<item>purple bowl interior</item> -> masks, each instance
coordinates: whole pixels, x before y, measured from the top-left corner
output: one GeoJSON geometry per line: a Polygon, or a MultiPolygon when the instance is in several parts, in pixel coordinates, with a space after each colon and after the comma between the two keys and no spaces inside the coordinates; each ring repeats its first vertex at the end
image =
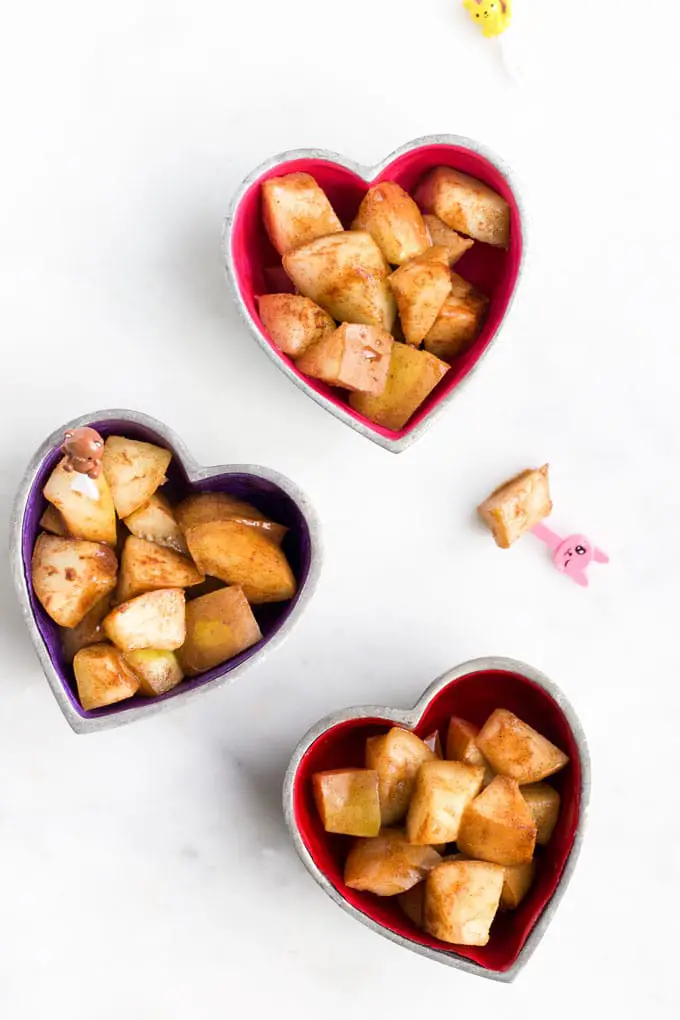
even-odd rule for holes
{"type": "MultiPolygon", "coordinates": [[[[194,483],[190,482],[174,450],[173,459],[168,470],[168,482],[161,490],[174,502],[191,492],[218,491],[246,500],[276,521],[290,528],[282,544],[297,580],[297,595],[289,602],[254,606],[253,610],[263,634],[262,640],[226,663],[181,684],[168,693],[153,700],[157,701],[177,698],[189,691],[209,684],[218,677],[227,675],[258,652],[279,630],[291,613],[303,589],[308,576],[311,559],[311,542],[308,524],[303,513],[293,499],[274,483],[255,474],[236,473],[217,476],[194,483]]],[[[30,580],[30,566],[33,547],[40,529],[39,520],[47,504],[41,492],[51,472],[61,457],[60,449],[56,448],[45,459],[36,477],[28,498],[22,529],[22,550],[23,564],[30,602],[39,631],[63,686],[76,712],[85,719],[131,711],[138,705],[148,705],[150,699],[137,697],[91,712],[83,710],[77,698],[73,670],[64,660],[61,649],[60,629],[45,612],[35,596],[30,580]]],[[[168,443],[151,429],[123,420],[97,421],[90,423],[103,437],[115,434],[168,447],[168,443]]]]}

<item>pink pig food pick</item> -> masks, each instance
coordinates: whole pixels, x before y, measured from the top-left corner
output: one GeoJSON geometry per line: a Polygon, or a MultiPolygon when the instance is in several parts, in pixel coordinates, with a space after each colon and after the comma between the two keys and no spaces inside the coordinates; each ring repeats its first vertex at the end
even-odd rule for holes
{"type": "Polygon", "coordinates": [[[527,469],[497,488],[478,508],[479,515],[491,531],[498,546],[507,549],[526,533],[531,532],[548,546],[553,555],[553,562],[556,568],[583,587],[588,587],[588,578],[585,571],[591,562],[609,563],[608,556],[581,534],[571,535],[563,539],[541,522],[552,512],[552,502],[549,489],[548,464],[538,469],[527,469]]]}

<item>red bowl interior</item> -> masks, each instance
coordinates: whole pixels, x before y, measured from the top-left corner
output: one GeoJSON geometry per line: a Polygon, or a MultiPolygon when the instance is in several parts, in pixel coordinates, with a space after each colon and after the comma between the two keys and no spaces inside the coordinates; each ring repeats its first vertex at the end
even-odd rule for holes
{"type": "Polygon", "coordinates": [[[552,697],[542,688],[523,676],[506,672],[496,671],[470,674],[452,681],[432,700],[413,732],[425,739],[437,730],[445,741],[448,718],[455,713],[481,726],[495,708],[508,708],[546,736],[570,756],[570,764],[549,781],[561,794],[560,815],[549,846],[537,848],[535,882],[528,896],[515,911],[498,914],[492,925],[490,942],[484,947],[453,947],[420,931],[403,913],[395,899],[349,889],[343,882],[343,866],[351,841],[349,837],[330,835],[323,828],[314,804],[312,789],[312,775],[319,770],[364,765],[365,738],[384,732],[393,724],[379,718],[350,720],[332,727],[314,742],[300,762],[294,781],[294,818],[304,844],[319,869],[348,903],[387,929],[421,945],[464,957],[490,970],[505,971],[515,962],[527,937],[556,888],[572,847],[579,821],[581,790],[581,765],[578,746],[566,717],[552,697]]]}
{"type": "Polygon", "coordinates": [[[249,315],[264,340],[307,386],[381,436],[396,440],[408,434],[448,394],[468,375],[490,343],[501,325],[517,281],[523,245],[521,221],[516,199],[507,180],[495,165],[479,154],[460,146],[438,144],[419,147],[397,158],[370,184],[345,167],[325,160],[307,158],[283,162],[261,176],[244,194],[234,217],[231,242],[237,284],[249,315]],[[511,208],[511,239],[508,251],[477,243],[456,264],[456,271],[490,298],[489,310],[480,335],[472,346],[455,360],[451,369],[403,429],[397,432],[376,425],[350,408],[345,393],[300,373],[292,360],[277,349],[267,334],[258,313],[256,298],[262,294],[294,290],[265,232],[261,212],[261,183],[268,178],[302,170],[311,174],[325,191],[345,227],[350,227],[364,194],[370,186],[385,180],[395,181],[411,194],[428,169],[445,164],[481,179],[504,197],[511,208]]]}

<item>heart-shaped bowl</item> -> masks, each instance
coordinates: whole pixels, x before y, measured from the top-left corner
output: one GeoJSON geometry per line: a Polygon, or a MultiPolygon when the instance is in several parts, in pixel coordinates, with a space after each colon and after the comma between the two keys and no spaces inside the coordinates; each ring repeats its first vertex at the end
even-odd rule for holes
{"type": "Polygon", "coordinates": [[[311,598],[318,579],[321,555],[319,522],[308,499],[291,480],[271,469],[253,465],[223,465],[203,468],[194,459],[180,438],[162,422],[139,412],[117,409],[96,411],[66,423],[47,438],[32,458],[17,494],[10,529],[10,555],[14,580],[21,609],[46,676],[63,714],[75,732],[84,733],[111,728],[168,709],[237,678],[279,644],[290,631],[311,598]],[[260,642],[220,666],[183,682],[165,695],[150,699],[137,696],[102,709],[85,711],[76,697],[73,669],[63,661],[58,628],[37,601],[30,580],[30,563],[42,513],[47,504],[41,492],[60,455],[64,431],[86,425],[93,427],[104,437],[114,433],[170,448],[173,456],[168,472],[168,487],[175,498],[192,492],[221,491],[247,501],[289,528],[283,546],[297,580],[297,593],[290,602],[252,607],[264,636],[260,642]]]}
{"type": "Polygon", "coordinates": [[[225,268],[240,310],[255,339],[283,372],[320,405],[361,434],[392,452],[400,452],[414,442],[444,409],[490,347],[508,313],[520,276],[524,246],[524,228],[520,200],[510,170],[493,154],[475,141],[452,134],[423,137],[403,146],[375,167],[364,167],[335,153],[316,149],[291,150],[273,157],[253,171],[238,190],[224,224],[222,245],[225,268]],[[511,240],[507,251],[477,242],[456,265],[456,271],[490,297],[490,305],[481,333],[473,345],[456,359],[450,370],[401,431],[392,431],[375,424],[351,408],[342,392],[301,373],[292,360],[274,345],[259,318],[257,296],[293,287],[286,283],[280,259],[266,235],[261,214],[261,184],[268,178],[294,172],[307,172],[314,177],[327,194],[344,226],[348,229],[368,188],[384,180],[396,181],[410,194],[427,171],[441,165],[450,166],[484,181],[508,201],[511,212],[511,240]]]}
{"type": "Polygon", "coordinates": [[[353,707],[324,718],[303,737],[293,755],[285,777],[283,797],[284,812],[297,852],[312,876],[338,905],[364,924],[403,947],[450,966],[500,981],[511,982],[530,956],[546,930],[575,868],[583,836],[590,786],[590,765],[586,741],[578,718],[559,688],[535,668],[510,659],[493,657],[473,660],[450,670],[434,682],[410,711],[374,706],[353,707]],[[363,767],[365,740],[395,725],[411,730],[424,739],[438,731],[445,742],[448,717],[457,714],[481,726],[493,710],[501,706],[511,710],[569,754],[570,765],[551,779],[561,795],[560,816],[552,838],[537,859],[537,875],[531,891],[516,910],[496,916],[487,947],[453,947],[420,931],[403,913],[395,899],[352,890],[343,881],[343,863],[349,846],[348,837],[330,835],[324,830],[315,807],[312,790],[312,776],[316,771],[344,767],[363,767]]]}

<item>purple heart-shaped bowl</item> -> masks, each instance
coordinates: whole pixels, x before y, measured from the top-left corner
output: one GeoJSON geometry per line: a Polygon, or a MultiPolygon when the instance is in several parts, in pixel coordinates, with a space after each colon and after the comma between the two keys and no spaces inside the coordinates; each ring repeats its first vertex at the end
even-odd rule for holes
{"type": "Polygon", "coordinates": [[[194,459],[180,438],[163,423],[139,412],[117,409],[93,412],[66,423],[46,439],[32,459],[17,494],[10,529],[10,555],[14,580],[21,609],[46,676],[63,714],[75,732],[84,733],[111,728],[154,714],[236,679],[268,653],[286,637],[314,593],[320,568],[320,532],[318,520],[309,500],[292,481],[275,471],[256,465],[223,465],[203,468],[194,459]],[[175,498],[194,492],[219,491],[247,501],[289,529],[283,547],[296,577],[297,591],[292,601],[252,607],[264,637],[257,644],[219,666],[182,683],[167,694],[150,699],[137,696],[105,708],[84,711],[77,698],[73,670],[63,659],[58,628],[37,601],[30,580],[31,558],[41,516],[47,505],[41,491],[61,456],[60,448],[65,430],[90,425],[105,437],[114,433],[170,448],[173,456],[168,472],[168,489],[175,498]]]}
{"type": "Polygon", "coordinates": [[[548,927],[576,865],[582,842],[590,789],[590,763],[586,739],[575,712],[559,688],[535,668],[508,658],[494,657],[474,660],[453,668],[431,684],[410,711],[373,705],[350,708],[322,719],[302,738],[292,757],[284,783],[283,808],[298,855],[314,879],[334,901],[356,919],[404,948],[452,967],[500,981],[511,982],[533,952],[548,927]],[[509,709],[567,752],[570,763],[551,780],[561,795],[560,814],[550,842],[536,854],[536,876],[532,887],[517,909],[498,915],[492,924],[490,941],[484,947],[457,946],[438,940],[417,927],[401,910],[394,896],[381,897],[351,889],[344,883],[344,861],[350,845],[349,837],[326,833],[314,804],[312,779],[315,772],[339,768],[364,767],[366,739],[398,725],[425,739],[437,733],[445,745],[448,719],[457,714],[481,727],[496,707],[509,709]]]}

